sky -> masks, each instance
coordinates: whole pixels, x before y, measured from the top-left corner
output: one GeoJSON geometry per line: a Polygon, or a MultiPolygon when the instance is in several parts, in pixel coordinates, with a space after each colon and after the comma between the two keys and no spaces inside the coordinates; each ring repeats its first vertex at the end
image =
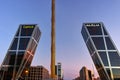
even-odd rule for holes
{"type": "MultiPolygon", "coordinates": [[[[82,24],[86,22],[103,22],[107,29],[110,35],[118,49],[120,52],[120,37],[118,37],[120,33],[120,0],[56,0],[56,63],[61,61],[64,74],[64,79],[67,80],[71,80],[78,76],[79,74],[79,70],[84,66],[88,67],[87,68],[95,71],[95,76],[97,77],[98,75],[96,69],[91,66],[95,66],[94,65],[88,51],[83,39],[81,33],[82,24]]],[[[13,38],[20,24],[38,24],[39,27],[42,33],[41,36],[38,47],[37,48],[36,53],[33,60],[31,65],[35,66],[39,65],[43,65],[45,67],[49,70],[50,70],[50,62],[51,34],[51,0],[0,0],[0,63],[1,65],[13,38]]]]}

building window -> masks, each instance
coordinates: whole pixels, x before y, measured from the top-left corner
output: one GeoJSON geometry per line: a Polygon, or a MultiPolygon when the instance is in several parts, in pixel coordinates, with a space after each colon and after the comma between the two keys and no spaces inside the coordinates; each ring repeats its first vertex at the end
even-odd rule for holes
{"type": "Polygon", "coordinates": [[[98,71],[98,72],[100,76],[101,80],[109,80],[109,79],[106,74],[105,70],[102,68],[102,69],[98,71]]]}
{"type": "Polygon", "coordinates": [[[112,69],[113,73],[114,80],[120,80],[120,69],[116,69],[114,68],[112,69]]]}
{"type": "Polygon", "coordinates": [[[110,61],[112,66],[120,66],[120,57],[117,52],[109,52],[110,61]]]}
{"type": "Polygon", "coordinates": [[[89,39],[86,44],[91,55],[93,54],[95,50],[90,40],[91,39],[89,39]]]}
{"type": "Polygon", "coordinates": [[[88,30],[90,34],[91,35],[102,35],[102,33],[101,26],[92,26],[94,27],[91,26],[86,28],[88,29],[88,30]]]}
{"type": "Polygon", "coordinates": [[[96,53],[92,56],[92,58],[97,69],[97,70],[102,69],[102,65],[96,53]]]}
{"type": "Polygon", "coordinates": [[[20,41],[19,50],[26,50],[28,43],[30,39],[31,38],[20,38],[20,41]]]}
{"type": "Polygon", "coordinates": [[[92,39],[98,51],[99,50],[105,50],[105,46],[104,42],[103,37],[92,37],[92,39]]]}
{"type": "Polygon", "coordinates": [[[99,54],[101,58],[104,65],[104,66],[108,66],[108,61],[107,57],[106,52],[99,52],[99,54]]]}
{"type": "Polygon", "coordinates": [[[17,65],[20,65],[24,55],[24,52],[18,52],[17,59],[17,65]]]}
{"type": "Polygon", "coordinates": [[[106,68],[106,70],[111,80],[111,73],[109,68],[106,68]]]}
{"type": "Polygon", "coordinates": [[[18,38],[15,38],[11,46],[10,50],[16,50],[17,48],[18,38]]]}
{"type": "Polygon", "coordinates": [[[15,62],[16,52],[9,52],[8,54],[10,55],[9,58],[8,57],[6,61],[9,61],[9,65],[14,65],[15,62]]]}
{"type": "Polygon", "coordinates": [[[109,37],[105,37],[107,48],[107,49],[111,50],[115,50],[115,48],[109,37]]]}

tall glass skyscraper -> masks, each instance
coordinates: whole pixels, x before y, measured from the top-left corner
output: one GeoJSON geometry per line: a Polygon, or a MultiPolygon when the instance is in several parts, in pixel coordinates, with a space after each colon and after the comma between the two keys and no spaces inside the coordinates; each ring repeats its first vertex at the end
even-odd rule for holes
{"type": "Polygon", "coordinates": [[[94,63],[101,79],[102,80],[120,80],[120,54],[117,49],[111,38],[109,34],[104,26],[104,24],[102,23],[84,23],[82,27],[82,31],[81,32],[87,47],[94,63]]]}
{"type": "Polygon", "coordinates": [[[19,80],[19,79],[21,80],[23,75],[25,75],[25,70],[29,68],[30,66],[35,53],[35,51],[39,41],[41,33],[38,26],[35,24],[26,25],[22,24],[24,25],[20,25],[15,35],[11,45],[10,46],[5,57],[0,69],[0,80],[19,80]]]}

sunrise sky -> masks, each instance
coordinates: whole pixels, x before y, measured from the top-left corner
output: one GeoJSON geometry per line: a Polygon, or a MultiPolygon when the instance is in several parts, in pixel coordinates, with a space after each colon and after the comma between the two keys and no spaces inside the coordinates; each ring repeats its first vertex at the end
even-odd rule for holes
{"type": "MultiPolygon", "coordinates": [[[[120,0],[56,0],[56,63],[61,61],[64,72],[64,76],[65,80],[71,80],[78,76],[79,74],[79,70],[84,66],[85,66],[89,69],[93,70],[92,66],[93,64],[92,60],[90,56],[81,34],[82,23],[87,22],[103,22],[112,38],[116,45],[119,51],[120,51],[120,36],[119,38],[120,30],[120,0]]],[[[38,24],[39,27],[42,33],[39,44],[37,48],[36,53],[33,60],[32,65],[36,66],[37,65],[42,65],[48,69],[49,71],[50,69],[50,52],[51,42],[50,38],[51,34],[51,0],[1,0],[0,3],[0,64],[2,64],[4,58],[14,36],[19,25],[22,24],[38,24]]],[[[95,68],[94,67],[95,72],[95,76],[98,76],[95,68]]]]}

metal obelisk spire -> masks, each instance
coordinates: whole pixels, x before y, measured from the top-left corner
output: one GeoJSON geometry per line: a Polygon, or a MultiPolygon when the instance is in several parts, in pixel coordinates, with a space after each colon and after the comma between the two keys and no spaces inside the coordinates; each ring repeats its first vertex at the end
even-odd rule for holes
{"type": "Polygon", "coordinates": [[[56,75],[55,74],[55,65],[56,57],[55,59],[56,54],[55,56],[56,52],[55,45],[55,0],[52,0],[52,4],[51,11],[52,9],[51,18],[51,78],[54,79],[55,79],[56,75]]]}

